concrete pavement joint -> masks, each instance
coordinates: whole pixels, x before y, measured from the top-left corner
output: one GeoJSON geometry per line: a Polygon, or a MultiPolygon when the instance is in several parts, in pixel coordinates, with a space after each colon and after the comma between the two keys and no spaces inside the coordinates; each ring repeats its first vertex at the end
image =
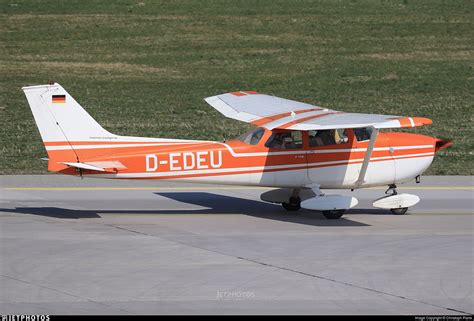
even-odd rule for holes
{"type": "Polygon", "coordinates": [[[456,309],[442,306],[419,300],[415,299],[370,288],[350,283],[313,274],[279,266],[239,256],[234,256],[234,255],[215,250],[212,250],[205,248],[189,244],[185,242],[170,239],[163,237],[156,236],[148,234],[125,228],[120,227],[110,224],[105,224],[107,226],[115,228],[132,233],[155,238],[160,238],[165,240],[183,245],[202,250],[242,260],[263,266],[280,270],[298,274],[310,277],[343,285],[368,291],[413,302],[439,308],[464,314],[471,315],[471,313],[456,309]]]}
{"type": "Polygon", "coordinates": [[[378,290],[361,286],[354,284],[325,277],[309,273],[291,269],[262,262],[242,257],[236,257],[236,258],[268,267],[272,267],[278,269],[303,275],[311,277],[344,285],[372,292],[402,299],[422,304],[444,309],[461,313],[471,315],[471,313],[459,310],[452,308],[442,306],[419,300],[410,298],[403,296],[385,292],[378,290]]]}
{"type": "MultiPolygon", "coordinates": [[[[105,306],[109,308],[115,308],[115,307],[106,304],[102,302],[91,300],[92,299],[85,298],[72,294],[56,289],[46,286],[40,284],[36,284],[32,282],[27,281],[16,278],[6,275],[1,274],[0,276],[3,277],[23,283],[30,285],[36,286],[42,288],[55,292],[59,293],[82,300],[85,300],[92,303],[105,306]]],[[[129,314],[133,314],[132,312],[125,310],[121,308],[116,308],[117,309],[124,312],[129,314]]]]}

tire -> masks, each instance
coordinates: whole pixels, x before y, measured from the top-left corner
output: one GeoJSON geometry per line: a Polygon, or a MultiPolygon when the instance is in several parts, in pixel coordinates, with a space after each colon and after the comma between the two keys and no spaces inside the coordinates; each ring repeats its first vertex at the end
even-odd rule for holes
{"type": "Polygon", "coordinates": [[[345,211],[346,210],[330,210],[326,211],[322,211],[322,214],[328,219],[337,219],[341,218],[345,211]]]}
{"type": "Polygon", "coordinates": [[[288,211],[297,211],[301,209],[301,201],[299,197],[292,197],[288,200],[291,202],[287,203],[285,202],[281,204],[284,209],[288,211]]]}
{"type": "Polygon", "coordinates": [[[408,209],[407,207],[403,207],[401,208],[394,208],[390,209],[391,212],[396,215],[402,215],[406,213],[408,209]]]}

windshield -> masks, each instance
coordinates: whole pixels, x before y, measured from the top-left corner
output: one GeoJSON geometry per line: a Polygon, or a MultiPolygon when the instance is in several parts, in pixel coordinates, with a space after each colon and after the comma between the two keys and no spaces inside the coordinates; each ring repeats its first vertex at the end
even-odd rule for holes
{"type": "Polygon", "coordinates": [[[263,136],[264,132],[265,132],[263,128],[257,128],[238,137],[237,139],[247,144],[253,145],[257,145],[260,141],[263,136]]]}

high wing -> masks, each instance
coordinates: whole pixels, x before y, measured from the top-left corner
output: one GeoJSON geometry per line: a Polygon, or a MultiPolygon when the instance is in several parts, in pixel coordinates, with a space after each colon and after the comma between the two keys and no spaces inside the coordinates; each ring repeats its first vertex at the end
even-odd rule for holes
{"type": "Polygon", "coordinates": [[[267,128],[268,129],[311,130],[345,128],[355,128],[372,126],[379,129],[388,128],[416,127],[431,124],[431,120],[427,118],[415,117],[407,117],[388,115],[353,113],[348,113],[324,108],[304,103],[268,95],[257,93],[253,91],[239,91],[205,98],[206,102],[227,117],[267,128]]]}

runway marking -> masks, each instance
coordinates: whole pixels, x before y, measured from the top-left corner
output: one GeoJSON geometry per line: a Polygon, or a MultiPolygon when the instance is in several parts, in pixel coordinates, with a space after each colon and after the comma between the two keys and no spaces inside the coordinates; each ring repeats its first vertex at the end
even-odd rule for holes
{"type": "Polygon", "coordinates": [[[88,190],[94,191],[98,190],[105,191],[109,190],[111,191],[142,190],[229,190],[237,190],[260,189],[270,189],[263,187],[9,187],[7,188],[1,188],[6,190],[29,191],[90,191],[88,190]]]}
{"type": "MultiPolygon", "coordinates": [[[[214,187],[216,186],[190,187],[183,186],[179,187],[174,186],[172,187],[2,187],[3,190],[28,191],[117,191],[138,190],[136,191],[145,190],[184,190],[182,191],[191,190],[249,190],[253,189],[260,190],[264,190],[273,189],[274,187],[237,186],[225,187],[227,186],[214,187]]],[[[399,190],[474,190],[474,186],[407,186],[398,187],[399,190]]],[[[356,190],[385,190],[387,187],[371,187],[369,188],[362,188],[356,190]]],[[[342,190],[348,190],[347,188],[342,190]]]]}

